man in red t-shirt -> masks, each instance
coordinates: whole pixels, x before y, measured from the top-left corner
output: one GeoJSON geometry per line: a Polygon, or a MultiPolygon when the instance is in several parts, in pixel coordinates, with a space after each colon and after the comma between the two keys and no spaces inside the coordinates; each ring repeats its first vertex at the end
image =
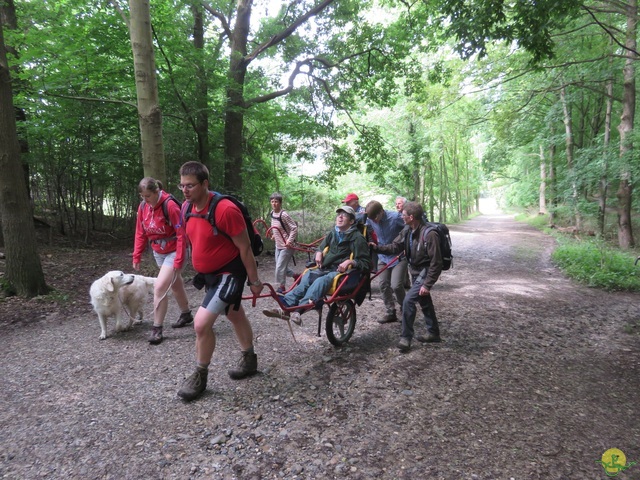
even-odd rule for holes
{"type": "Polygon", "coordinates": [[[180,170],[180,187],[187,201],[192,204],[191,214],[183,222],[182,226],[191,245],[192,265],[204,280],[206,291],[204,299],[194,318],[194,327],[196,334],[196,371],[184,381],[178,393],[179,397],[187,402],[198,398],[206,388],[209,364],[215,349],[216,338],[213,326],[219,315],[225,314],[232,324],[242,352],[239,368],[228,372],[232,379],[241,379],[257,373],[257,356],[254,351],[252,327],[241,304],[242,291],[246,280],[255,295],[262,291],[263,285],[258,277],[257,267],[243,215],[239,208],[228,199],[221,200],[215,208],[215,231],[207,217],[209,205],[214,195],[209,189],[209,172],[205,165],[192,161],[183,164],[180,170]]]}

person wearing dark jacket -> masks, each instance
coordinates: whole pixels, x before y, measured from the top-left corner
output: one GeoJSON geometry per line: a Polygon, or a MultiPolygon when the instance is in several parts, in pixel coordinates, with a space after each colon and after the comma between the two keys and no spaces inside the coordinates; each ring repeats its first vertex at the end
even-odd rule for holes
{"type": "Polygon", "coordinates": [[[402,327],[401,336],[398,346],[401,353],[409,352],[414,334],[414,324],[417,311],[416,304],[419,304],[424,316],[428,333],[427,337],[419,335],[415,338],[422,343],[441,342],[438,322],[431,295],[431,290],[441,274],[442,268],[442,261],[438,233],[434,230],[428,231],[428,227],[423,220],[424,212],[422,206],[415,202],[408,202],[403,206],[402,215],[404,222],[411,228],[405,228],[390,244],[373,247],[379,252],[397,254],[404,251],[408,261],[412,284],[404,299],[402,307],[402,327]]]}

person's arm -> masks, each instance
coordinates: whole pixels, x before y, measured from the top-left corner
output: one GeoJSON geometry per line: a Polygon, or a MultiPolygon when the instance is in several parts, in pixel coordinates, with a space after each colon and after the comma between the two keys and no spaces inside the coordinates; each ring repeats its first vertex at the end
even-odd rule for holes
{"type": "Polygon", "coordinates": [[[248,282],[249,282],[251,291],[256,295],[260,293],[264,286],[259,279],[257,265],[251,246],[251,242],[247,231],[245,227],[241,233],[231,238],[235,246],[238,248],[242,262],[246,270],[248,282]]]}
{"type": "Polygon", "coordinates": [[[132,265],[135,270],[139,270],[139,267],[141,260],[142,255],[146,247],[147,243],[147,238],[142,222],[143,215],[142,214],[143,207],[143,203],[141,203],[138,209],[136,220],[136,227],[134,241],[134,249],[132,257],[133,257],[132,261],[133,265],[132,265]]]}
{"type": "Polygon", "coordinates": [[[442,259],[438,234],[435,230],[433,230],[426,235],[426,247],[430,262],[423,281],[423,288],[429,292],[438,279],[442,271],[442,259]]]}
{"type": "Polygon", "coordinates": [[[371,258],[369,250],[369,246],[366,241],[363,237],[359,235],[354,242],[354,252],[353,259],[351,259],[352,264],[352,268],[355,268],[362,272],[369,272],[371,269],[371,258]]]}
{"type": "Polygon", "coordinates": [[[377,244],[372,244],[374,251],[390,254],[396,255],[400,253],[404,250],[405,242],[405,237],[407,230],[403,229],[390,244],[383,245],[377,244]]]}
{"type": "Polygon", "coordinates": [[[286,242],[286,246],[290,247],[294,245],[297,239],[298,229],[298,225],[287,212],[283,211],[281,215],[281,223],[286,224],[287,228],[286,229],[288,233],[286,242]]]}
{"type": "Polygon", "coordinates": [[[325,248],[329,247],[331,240],[333,237],[333,231],[328,232],[317,248],[315,253],[314,260],[318,268],[322,268],[322,265],[324,256],[324,252],[325,248]]]}
{"type": "Polygon", "coordinates": [[[254,295],[258,294],[263,290],[263,285],[258,276],[257,264],[251,247],[251,243],[243,215],[239,208],[233,204],[232,200],[222,199],[216,208],[215,215],[216,225],[218,229],[231,239],[238,250],[242,262],[246,271],[251,290],[254,295]]]}
{"type": "Polygon", "coordinates": [[[183,267],[186,248],[185,230],[182,225],[181,212],[181,208],[175,201],[164,200],[169,203],[167,204],[170,222],[175,231],[176,239],[176,256],[174,262],[174,269],[179,270],[183,267]]]}

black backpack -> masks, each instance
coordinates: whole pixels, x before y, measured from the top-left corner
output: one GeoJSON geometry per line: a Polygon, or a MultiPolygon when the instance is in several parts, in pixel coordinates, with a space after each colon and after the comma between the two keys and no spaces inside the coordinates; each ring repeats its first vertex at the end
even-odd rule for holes
{"type": "Polygon", "coordinates": [[[211,224],[216,235],[218,231],[229,238],[229,235],[222,231],[217,229],[215,222],[215,209],[220,200],[225,199],[230,200],[239,208],[242,213],[250,239],[253,255],[258,256],[262,252],[264,247],[262,238],[253,225],[251,217],[245,205],[239,200],[233,196],[229,195],[224,195],[216,192],[212,192],[214,196],[210,203],[208,211],[206,215],[191,213],[193,208],[193,204],[188,202],[183,213],[184,223],[186,229],[186,223],[190,217],[207,218],[211,224]]]}
{"type": "Polygon", "coordinates": [[[442,270],[449,270],[452,266],[452,243],[449,230],[445,224],[434,222],[426,222],[427,228],[425,235],[426,236],[430,231],[435,230],[438,234],[443,265],[442,270]]]}
{"type": "Polygon", "coordinates": [[[171,222],[170,217],[168,211],[168,202],[171,201],[175,202],[181,210],[182,204],[182,202],[180,201],[175,197],[171,194],[169,194],[169,196],[162,204],[163,213],[165,218],[168,225],[173,226],[171,222]]]}
{"type": "Polygon", "coordinates": [[[278,220],[282,228],[287,236],[289,233],[288,228],[285,222],[283,222],[281,218],[282,216],[282,209],[279,216],[275,216],[273,210],[270,213],[270,217],[273,219],[278,220]]]}

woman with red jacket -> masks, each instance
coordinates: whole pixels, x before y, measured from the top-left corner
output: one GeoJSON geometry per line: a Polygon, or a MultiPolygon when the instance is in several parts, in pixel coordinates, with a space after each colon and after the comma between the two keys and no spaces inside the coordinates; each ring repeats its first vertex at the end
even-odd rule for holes
{"type": "Polygon", "coordinates": [[[149,343],[156,345],[161,343],[163,339],[162,333],[164,320],[168,307],[168,290],[171,289],[180,309],[181,314],[177,321],[171,324],[171,328],[182,328],[193,321],[181,273],[185,256],[186,244],[182,229],[180,229],[181,207],[169,194],[163,191],[161,182],[151,177],[145,177],[140,182],[138,188],[142,200],[137,215],[134,250],[133,255],[133,268],[138,271],[142,256],[149,242],[156,262],[160,269],[154,286],[154,321],[149,343]]]}

